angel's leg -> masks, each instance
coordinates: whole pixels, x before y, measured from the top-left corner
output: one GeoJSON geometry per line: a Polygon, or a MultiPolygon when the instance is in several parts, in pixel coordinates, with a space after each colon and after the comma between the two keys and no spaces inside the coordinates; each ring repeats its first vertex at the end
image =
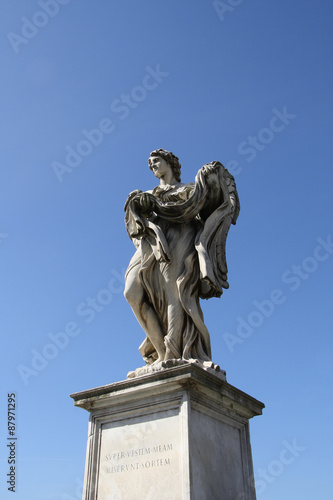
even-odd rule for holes
{"type": "Polygon", "coordinates": [[[165,344],[166,348],[165,360],[172,359],[178,359],[182,358],[182,340],[184,320],[184,311],[182,306],[179,300],[172,299],[174,300],[169,301],[168,310],[168,330],[167,334],[164,339],[165,344]]]}
{"type": "Polygon", "coordinates": [[[183,343],[183,335],[185,316],[185,312],[180,301],[179,292],[176,281],[177,273],[171,266],[167,265],[164,271],[164,275],[166,282],[165,288],[166,292],[168,308],[167,309],[167,333],[164,339],[166,349],[165,360],[172,359],[182,359],[183,343]]]}
{"type": "Polygon", "coordinates": [[[126,299],[130,305],[135,316],[143,329],[155,348],[158,356],[157,362],[164,360],[165,354],[164,336],[157,316],[155,311],[147,299],[146,294],[140,281],[138,273],[139,266],[135,266],[127,273],[124,294],[126,299]]]}

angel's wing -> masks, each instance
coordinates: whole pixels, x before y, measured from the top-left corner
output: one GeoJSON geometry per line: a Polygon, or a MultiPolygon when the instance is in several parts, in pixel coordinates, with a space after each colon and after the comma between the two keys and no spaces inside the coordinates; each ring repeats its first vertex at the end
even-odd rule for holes
{"type": "MultiPolygon", "coordinates": [[[[216,161],[207,164],[202,167],[206,172],[211,171],[216,174],[211,177],[213,178],[215,193],[218,186],[219,190],[219,206],[213,210],[211,214],[206,218],[202,229],[198,234],[196,241],[196,247],[199,258],[201,285],[200,283],[200,298],[220,297],[224,287],[226,290],[229,286],[227,279],[226,244],[227,235],[231,224],[235,224],[240,210],[240,206],[234,178],[221,163],[216,161]]],[[[206,182],[209,184],[209,175],[206,182]]]]}

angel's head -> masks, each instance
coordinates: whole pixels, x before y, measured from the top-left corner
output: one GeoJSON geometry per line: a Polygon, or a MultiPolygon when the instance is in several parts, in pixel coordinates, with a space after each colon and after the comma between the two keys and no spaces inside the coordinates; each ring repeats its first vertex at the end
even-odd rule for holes
{"type": "Polygon", "coordinates": [[[161,158],[163,163],[165,162],[172,170],[175,178],[177,182],[181,182],[180,170],[181,172],[181,165],[177,156],[176,156],[171,152],[167,151],[163,149],[158,149],[151,152],[148,162],[150,168],[155,174],[154,170],[154,166],[156,163],[156,158],[161,158]]]}

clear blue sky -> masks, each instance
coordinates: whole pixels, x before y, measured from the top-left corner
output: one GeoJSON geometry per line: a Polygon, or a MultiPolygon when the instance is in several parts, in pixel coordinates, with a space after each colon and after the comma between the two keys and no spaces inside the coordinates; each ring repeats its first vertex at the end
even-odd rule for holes
{"type": "Polygon", "coordinates": [[[125,379],[127,372],[143,364],[137,349],[144,336],[122,294],[124,271],[135,248],[125,231],[123,205],[130,190],[152,188],[157,184],[146,163],[151,150],[161,147],[173,151],[182,161],[182,182],[191,182],[202,164],[218,159],[235,174],[242,210],[236,226],[231,228],[227,245],[230,287],[219,300],[204,301],[203,309],[212,340],[213,360],[227,371],[228,382],[267,404],[262,416],[251,420],[251,437],[258,500],[332,500],[333,494],[330,465],[332,457],[332,275],[333,263],[331,130],[332,116],[332,2],[328,0],[279,0],[225,1],[228,10],[216,9],[212,1],[56,0],[1,1],[1,127],[0,240],[2,297],[1,328],[1,460],[0,497],[14,499],[5,482],[7,471],[7,392],[17,392],[18,478],[16,500],[76,500],[84,471],[88,413],[73,406],[68,394],[125,379]]]}

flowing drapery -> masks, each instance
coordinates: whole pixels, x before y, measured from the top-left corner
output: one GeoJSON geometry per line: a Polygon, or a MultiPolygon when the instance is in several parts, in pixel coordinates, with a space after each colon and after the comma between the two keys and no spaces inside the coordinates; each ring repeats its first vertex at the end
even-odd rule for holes
{"type": "MultiPolygon", "coordinates": [[[[128,233],[137,248],[128,268],[126,275],[135,270],[145,291],[145,299],[156,313],[164,336],[164,342],[176,359],[207,361],[211,360],[210,336],[204,323],[199,298],[219,297],[222,293],[222,289],[228,287],[225,248],[226,237],[231,223],[236,223],[239,207],[238,198],[233,177],[218,161],[201,167],[193,184],[179,184],[172,186],[157,187],[150,194],[153,208],[151,213],[142,215],[140,208],[140,191],[131,192],[125,206],[126,213],[125,220],[128,233]]],[[[140,347],[140,351],[147,363],[153,362],[157,357],[154,347],[147,337],[140,347]]]]}

